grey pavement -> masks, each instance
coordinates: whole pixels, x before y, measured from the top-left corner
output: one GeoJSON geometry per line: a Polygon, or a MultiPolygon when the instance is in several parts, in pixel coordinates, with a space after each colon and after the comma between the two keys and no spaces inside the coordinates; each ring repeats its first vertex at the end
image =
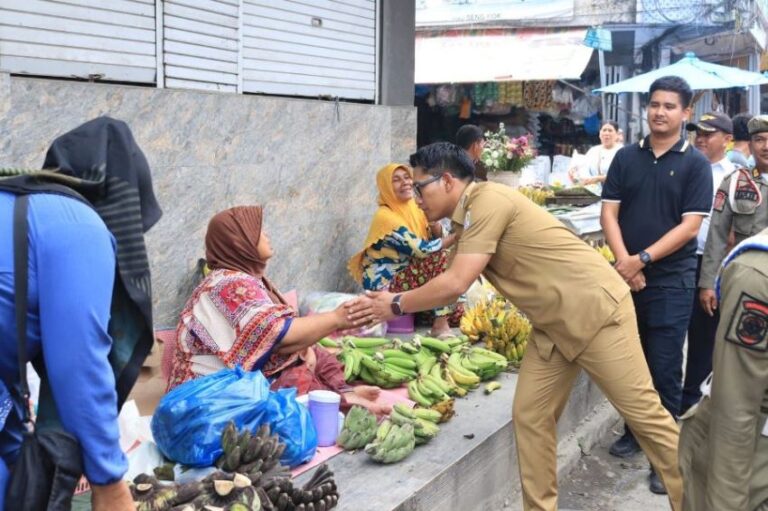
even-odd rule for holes
{"type": "Polygon", "coordinates": [[[666,496],[661,496],[651,493],[648,488],[649,464],[644,454],[640,453],[629,459],[615,458],[608,453],[608,448],[621,435],[623,422],[619,421],[605,433],[595,445],[587,452],[583,452],[580,459],[566,476],[559,481],[559,511],[653,511],[670,509],[666,496]]]}

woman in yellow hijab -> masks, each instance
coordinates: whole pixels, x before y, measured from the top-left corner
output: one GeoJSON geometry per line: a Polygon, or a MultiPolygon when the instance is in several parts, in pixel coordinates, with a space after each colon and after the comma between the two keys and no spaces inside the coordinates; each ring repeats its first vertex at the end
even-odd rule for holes
{"type": "MultiPolygon", "coordinates": [[[[442,229],[438,223],[431,228],[425,215],[413,198],[413,177],[411,168],[400,164],[390,164],[377,171],[377,186],[379,191],[378,208],[374,216],[363,250],[352,257],[347,266],[353,278],[367,290],[387,289],[391,292],[400,292],[419,287],[445,270],[447,266],[446,249],[455,241],[453,236],[441,238],[442,229]]],[[[450,333],[449,318],[458,320],[462,312],[461,307],[456,305],[435,310],[431,334],[437,336],[450,333]]]]}

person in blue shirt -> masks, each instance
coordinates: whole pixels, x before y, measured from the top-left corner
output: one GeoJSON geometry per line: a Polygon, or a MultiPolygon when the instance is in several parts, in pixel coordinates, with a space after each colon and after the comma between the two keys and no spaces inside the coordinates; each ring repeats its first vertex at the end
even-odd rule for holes
{"type": "MultiPolygon", "coordinates": [[[[151,299],[148,285],[149,277],[143,234],[160,218],[161,212],[154,198],[147,162],[124,123],[103,117],[90,122],[57,139],[47,154],[45,167],[56,167],[57,172],[38,174],[83,194],[83,200],[55,193],[30,193],[27,219],[29,247],[28,274],[27,357],[31,361],[41,355],[45,365],[45,373],[61,426],[79,440],[83,469],[92,489],[93,511],[124,511],[136,509],[129,490],[122,478],[129,466],[119,444],[118,412],[151,345],[151,299]]],[[[22,401],[17,390],[19,376],[15,314],[14,276],[13,209],[17,195],[3,188],[5,180],[0,180],[0,371],[0,447],[0,496],[4,495],[12,467],[18,457],[22,434],[22,401]]],[[[0,502],[0,511],[14,506],[0,502]]]]}
{"type": "MultiPolygon", "coordinates": [[[[691,89],[681,77],[669,76],[660,78],[651,84],[648,111],[650,135],[638,143],[620,149],[611,163],[602,194],[601,223],[605,237],[616,258],[615,269],[631,288],[642,345],[655,387],[665,407],[675,419],[679,414],[682,400],[682,377],[683,347],[691,313],[691,304],[696,287],[696,259],[697,235],[704,217],[708,216],[712,205],[713,185],[711,166],[706,157],[681,137],[681,127],[690,115],[691,89]]],[[[625,428],[625,434],[611,446],[610,454],[620,457],[629,457],[641,450],[630,429],[625,428]]],[[[655,493],[667,493],[653,466],[650,476],[650,490],[655,493]]]]}

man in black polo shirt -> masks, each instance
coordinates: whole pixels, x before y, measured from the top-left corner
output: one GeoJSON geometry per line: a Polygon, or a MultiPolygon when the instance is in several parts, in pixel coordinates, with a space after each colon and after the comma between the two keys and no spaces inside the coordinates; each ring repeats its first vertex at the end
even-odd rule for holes
{"type": "MultiPolygon", "coordinates": [[[[709,214],[712,202],[713,189],[711,168],[707,158],[681,137],[681,127],[690,115],[691,88],[682,78],[669,76],[658,79],[651,85],[647,119],[651,134],[639,143],[624,147],[617,153],[609,169],[602,195],[601,223],[605,237],[616,258],[615,268],[632,289],[641,341],[655,387],[666,409],[676,418],[679,414],[682,396],[682,352],[691,311],[691,303],[696,286],[696,237],[703,218],[709,214]]],[[[625,428],[625,435],[612,445],[610,452],[615,456],[628,457],[641,450],[631,432],[625,428]]],[[[650,482],[651,491],[665,494],[665,489],[652,467],[650,482]]]]}

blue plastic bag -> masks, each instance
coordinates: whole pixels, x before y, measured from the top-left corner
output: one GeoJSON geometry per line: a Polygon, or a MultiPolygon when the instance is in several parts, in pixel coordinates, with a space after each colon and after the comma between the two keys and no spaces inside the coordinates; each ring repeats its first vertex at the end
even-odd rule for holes
{"type": "Polygon", "coordinates": [[[233,421],[239,431],[245,428],[255,432],[262,424],[269,424],[273,433],[278,435],[286,447],[280,462],[292,467],[310,460],[314,456],[317,446],[317,435],[307,408],[296,401],[296,388],[283,389],[273,392],[269,390],[269,383],[260,371],[247,372],[237,367],[192,380],[177,387],[162,398],[150,424],[156,445],[166,457],[176,462],[195,467],[212,466],[222,453],[221,434],[229,421],[233,421]]]}

